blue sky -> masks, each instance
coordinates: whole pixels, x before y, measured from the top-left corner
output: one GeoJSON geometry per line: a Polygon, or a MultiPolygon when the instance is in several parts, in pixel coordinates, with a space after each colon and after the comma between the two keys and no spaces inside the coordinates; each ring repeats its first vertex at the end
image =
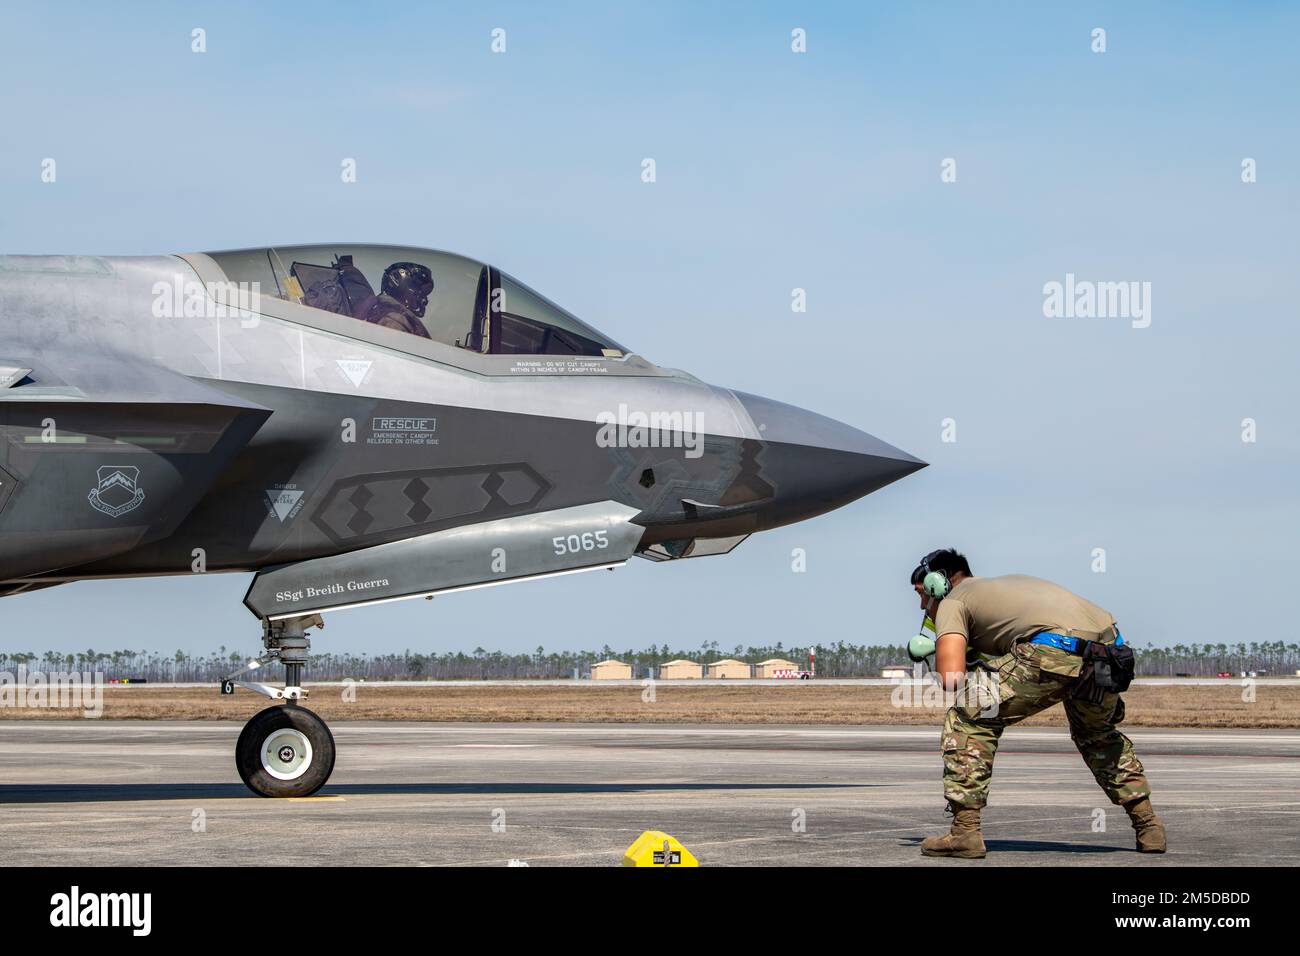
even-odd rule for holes
{"type": "MultiPolygon", "coordinates": [[[[1109,608],[1137,643],[1273,640],[1276,599],[1255,582],[1289,575],[1291,540],[1300,526],[1295,477],[1300,130],[1297,115],[1299,10],[1291,5],[1037,4],[486,4],[138,4],[72,4],[1,12],[0,251],[129,254],[350,240],[447,248],[497,263],[633,350],[712,382],[804,406],[864,429],[933,463],[926,471],[828,516],[752,538],[729,557],[603,572],[334,614],[314,646],[361,651],[676,646],[905,641],[919,619],[905,578],[921,553],[950,543],[969,553],[977,573],[1027,572],[1055,579],[1109,608]],[[1044,318],[1042,285],[1070,274],[1086,280],[1151,282],[1151,327],[1135,330],[1127,319],[1044,318]],[[39,182],[42,158],[58,160],[58,183],[39,182]],[[807,289],[808,313],[790,312],[792,288],[807,289]],[[358,183],[340,183],[343,158],[357,159],[358,183]],[[807,30],[807,54],[789,50],[794,27],[807,30]],[[206,29],[207,53],[191,53],[192,28],[206,29]],[[806,549],[807,573],[791,572],[791,549],[806,549]],[[956,159],[957,182],[940,182],[940,162],[956,159]],[[494,27],[506,29],[506,53],[489,51],[494,27]],[[1257,420],[1258,441],[1240,441],[1244,417],[1257,420]],[[639,180],[644,157],[656,159],[657,182],[639,180]],[[1245,157],[1257,161],[1257,183],[1240,181],[1245,157]],[[1106,29],[1106,53],[1091,52],[1093,28],[1106,29]],[[956,419],[957,442],[941,441],[943,419],[956,419]],[[1097,547],[1107,549],[1106,573],[1090,570],[1097,547]]],[[[247,574],[79,584],[3,600],[6,648],[256,648],[258,624],[241,605],[247,574]]]]}

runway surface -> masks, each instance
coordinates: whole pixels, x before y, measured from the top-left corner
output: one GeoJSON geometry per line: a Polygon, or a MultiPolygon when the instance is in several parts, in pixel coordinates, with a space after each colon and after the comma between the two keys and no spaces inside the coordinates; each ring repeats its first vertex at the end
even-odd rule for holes
{"type": "MultiPolygon", "coordinates": [[[[420,680],[342,681],[304,681],[303,686],[309,688],[341,687],[352,684],[386,688],[399,687],[525,687],[594,688],[644,686],[644,679],[454,679],[420,680]]],[[[702,687],[725,687],[746,686],[796,689],[809,686],[805,681],[789,678],[737,678],[727,679],[691,678],[660,680],[667,685],[702,687]]],[[[1188,677],[1138,677],[1131,682],[1136,686],[1191,686],[1242,687],[1245,678],[1188,677]]],[[[929,677],[914,679],[884,678],[838,678],[818,677],[814,686],[895,686],[902,684],[925,687],[933,684],[929,677]]],[[[154,682],[116,683],[102,682],[113,689],[212,689],[215,682],[154,682]]],[[[1248,678],[1256,686],[1277,686],[1300,687],[1300,675],[1248,678]]]]}
{"type": "Polygon", "coordinates": [[[936,728],[501,724],[340,723],[332,726],[339,750],[335,773],[319,797],[290,801],[256,798],[243,787],[232,764],[237,722],[0,721],[0,841],[7,865],[359,864],[364,865],[614,865],[641,830],[662,829],[681,839],[706,865],[1003,865],[1140,866],[1191,864],[1235,866],[1300,863],[1300,732],[1135,730],[1130,734],[1152,780],[1157,808],[1167,823],[1171,853],[1139,857],[1125,815],[1107,802],[1062,730],[1009,730],[1004,736],[984,823],[989,855],[984,861],[928,860],[919,855],[919,839],[945,829],[936,728]]]}

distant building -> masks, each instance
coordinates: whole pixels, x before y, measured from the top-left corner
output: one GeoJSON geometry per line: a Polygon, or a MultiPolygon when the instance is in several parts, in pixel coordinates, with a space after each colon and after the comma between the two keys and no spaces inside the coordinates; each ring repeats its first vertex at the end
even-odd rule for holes
{"type": "Polygon", "coordinates": [[[713,679],[749,679],[751,675],[751,667],[748,663],[731,659],[723,659],[708,665],[708,678],[713,679]]]}
{"type": "Polygon", "coordinates": [[[884,667],[881,672],[881,677],[885,679],[907,679],[911,677],[913,673],[911,666],[907,665],[896,664],[884,667]]]}
{"type": "Polygon", "coordinates": [[[754,677],[766,679],[778,676],[776,671],[784,671],[799,670],[799,664],[783,659],[770,659],[754,665],[754,677]]]}
{"type": "Polygon", "coordinates": [[[628,680],[632,679],[632,669],[631,665],[611,659],[592,665],[591,680],[605,680],[609,679],[628,680]]]}
{"type": "Polygon", "coordinates": [[[701,679],[703,675],[703,668],[701,664],[683,659],[678,659],[664,664],[660,667],[659,680],[690,679],[701,679]]]}

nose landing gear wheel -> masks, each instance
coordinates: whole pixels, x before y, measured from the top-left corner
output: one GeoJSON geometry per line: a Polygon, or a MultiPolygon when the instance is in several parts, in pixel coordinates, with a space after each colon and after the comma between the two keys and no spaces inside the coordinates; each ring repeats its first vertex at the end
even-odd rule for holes
{"type": "Polygon", "coordinates": [[[335,758],[335,747],[332,735],[324,721],[311,711],[291,703],[270,707],[258,713],[245,726],[236,744],[236,763],[241,779],[256,794],[269,797],[302,797],[314,793],[324,785],[332,771],[335,758]]]}

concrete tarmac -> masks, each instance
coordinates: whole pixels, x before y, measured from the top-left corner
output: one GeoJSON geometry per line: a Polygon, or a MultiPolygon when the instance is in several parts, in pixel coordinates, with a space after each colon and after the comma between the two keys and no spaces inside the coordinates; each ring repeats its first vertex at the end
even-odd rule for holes
{"type": "Polygon", "coordinates": [[[919,856],[918,841],[945,829],[936,728],[876,726],[819,728],[804,726],[340,723],[331,726],[339,749],[334,775],[317,797],[289,801],[253,797],[238,779],[232,753],[241,725],[232,722],[0,721],[0,841],[7,865],[203,865],[207,864],[382,865],[618,865],[625,849],[643,829],[661,829],[676,836],[707,865],[778,865],[1103,866],[1300,864],[1300,732],[1264,730],[1135,730],[1130,734],[1153,782],[1155,805],[1167,823],[1171,851],[1163,856],[1138,856],[1124,812],[1108,803],[1063,730],[1013,729],[1004,734],[985,820],[986,861],[930,860],[919,856]]]}

